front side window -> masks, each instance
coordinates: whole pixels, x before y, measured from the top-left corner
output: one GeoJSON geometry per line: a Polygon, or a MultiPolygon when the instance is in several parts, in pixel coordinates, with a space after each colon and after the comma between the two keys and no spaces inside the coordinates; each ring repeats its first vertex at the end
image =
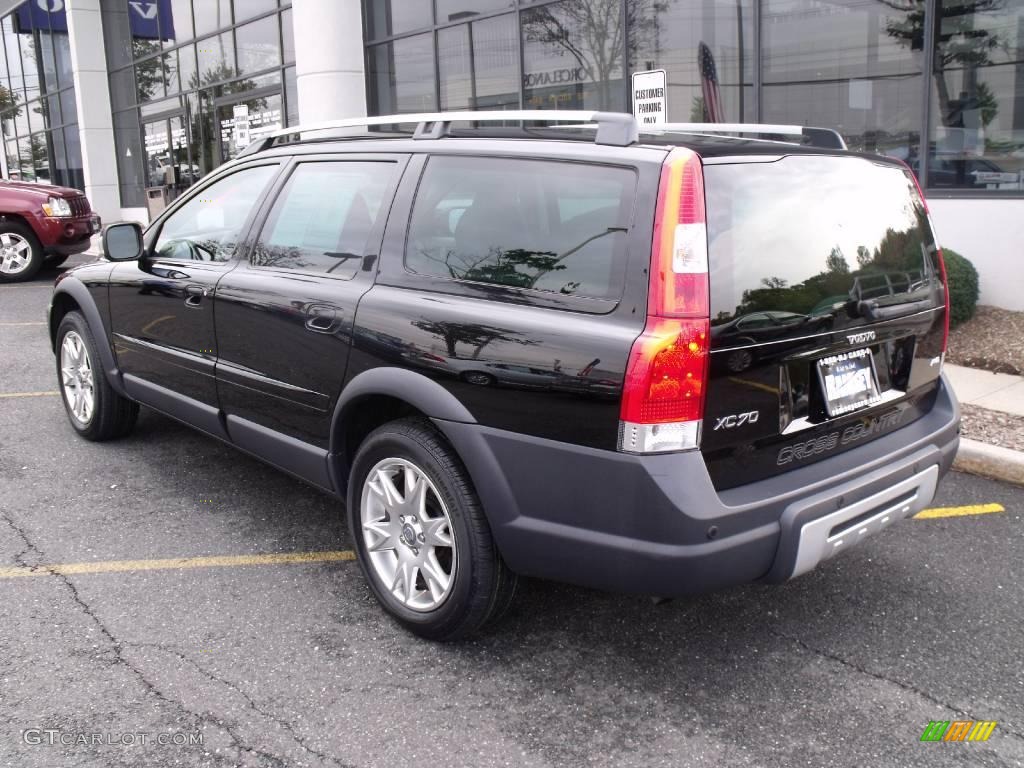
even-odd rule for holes
{"type": "Polygon", "coordinates": [[[230,259],[237,246],[247,219],[268,183],[278,170],[278,165],[268,165],[241,170],[217,181],[204,189],[169,216],[163,224],[154,250],[157,258],[190,261],[224,262],[230,259]]]}
{"type": "Polygon", "coordinates": [[[316,272],[347,278],[354,276],[365,253],[368,239],[378,219],[394,179],[397,164],[390,162],[341,162],[302,163],[293,173],[276,201],[251,257],[253,266],[316,272]]]}
{"type": "Polygon", "coordinates": [[[429,161],[420,184],[412,214],[406,250],[406,267],[417,274],[593,298],[619,298],[625,269],[626,243],[636,179],[633,170],[576,163],[470,157],[434,157],[429,161]]]}

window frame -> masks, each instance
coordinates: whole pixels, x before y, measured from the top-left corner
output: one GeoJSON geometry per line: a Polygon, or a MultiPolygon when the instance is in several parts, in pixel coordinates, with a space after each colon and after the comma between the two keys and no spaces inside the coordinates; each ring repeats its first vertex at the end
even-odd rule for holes
{"type": "Polygon", "coordinates": [[[370,256],[379,256],[385,227],[396,198],[396,192],[405,172],[410,156],[406,153],[347,153],[340,152],[327,154],[322,153],[301,155],[291,158],[270,186],[267,194],[260,205],[258,221],[253,225],[243,259],[236,253],[241,268],[252,271],[283,276],[300,276],[326,279],[348,283],[357,279],[360,272],[366,271],[366,259],[370,256]],[[283,199],[288,183],[301,165],[317,163],[341,163],[345,162],[386,162],[395,164],[394,176],[384,195],[379,213],[368,238],[362,255],[363,263],[352,276],[332,274],[316,270],[257,265],[251,262],[252,250],[257,246],[278,201],[283,199]]]}
{"type": "Polygon", "coordinates": [[[230,258],[222,261],[208,261],[200,262],[205,266],[215,268],[226,269],[235,267],[242,253],[247,259],[254,225],[269,195],[275,188],[288,158],[271,157],[237,165],[226,164],[205,179],[189,188],[187,192],[176,200],[155,219],[146,230],[144,236],[144,252],[143,259],[173,264],[194,265],[195,261],[158,256],[155,251],[156,244],[167,221],[189,202],[214,185],[234,174],[255,168],[275,165],[278,169],[273,174],[252,207],[240,231],[237,245],[230,258]]]}
{"type": "Polygon", "coordinates": [[[627,162],[600,161],[583,157],[577,158],[495,152],[466,151],[462,152],[432,152],[417,156],[418,165],[411,167],[408,173],[416,179],[405,185],[405,194],[396,197],[395,206],[403,195],[405,210],[398,209],[402,217],[400,233],[389,234],[384,250],[399,249],[394,259],[399,270],[390,272],[394,285],[419,288],[433,292],[448,293],[473,298],[546,308],[576,311],[591,314],[610,314],[623,302],[630,289],[629,268],[634,255],[634,239],[637,229],[637,208],[640,198],[641,173],[639,168],[627,162]],[[416,272],[408,267],[406,258],[413,214],[430,159],[437,157],[472,158],[483,160],[537,161],[553,164],[567,164],[619,169],[630,172],[634,179],[626,229],[623,240],[621,256],[622,277],[615,297],[604,297],[564,294],[549,290],[511,286],[416,272]]]}

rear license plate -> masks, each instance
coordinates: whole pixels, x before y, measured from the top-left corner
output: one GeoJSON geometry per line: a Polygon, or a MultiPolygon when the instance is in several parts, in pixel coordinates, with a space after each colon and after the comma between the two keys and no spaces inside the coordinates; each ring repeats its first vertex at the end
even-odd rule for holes
{"type": "Polygon", "coordinates": [[[877,402],[880,398],[878,382],[873,363],[873,358],[869,349],[861,349],[824,358],[818,362],[818,371],[825,397],[826,410],[830,417],[842,415],[877,402]]]}

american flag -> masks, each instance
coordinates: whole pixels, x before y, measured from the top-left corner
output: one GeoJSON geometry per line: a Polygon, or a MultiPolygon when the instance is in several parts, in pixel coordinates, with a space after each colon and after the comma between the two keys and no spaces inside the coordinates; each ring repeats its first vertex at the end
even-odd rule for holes
{"type": "Polygon", "coordinates": [[[705,43],[701,41],[698,53],[702,90],[706,119],[713,123],[724,122],[724,114],[713,55],[710,49],[705,43]]]}

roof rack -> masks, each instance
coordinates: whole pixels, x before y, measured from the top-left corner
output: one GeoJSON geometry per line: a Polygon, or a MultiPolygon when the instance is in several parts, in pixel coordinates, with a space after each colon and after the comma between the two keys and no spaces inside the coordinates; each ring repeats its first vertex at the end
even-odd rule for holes
{"type": "Polygon", "coordinates": [[[352,118],[284,128],[273,132],[248,146],[239,156],[253,154],[273,146],[279,139],[305,133],[351,128],[414,123],[418,124],[412,136],[416,139],[436,139],[447,135],[453,122],[503,122],[526,121],[563,122],[597,124],[595,143],[619,146],[627,146],[639,140],[639,130],[635,118],[630,114],[625,113],[571,110],[492,110],[405,114],[352,118]]]}
{"type": "Polygon", "coordinates": [[[834,129],[793,125],[742,123],[665,123],[661,124],[640,126],[641,133],[653,133],[672,132],[698,134],[732,133],[743,134],[771,134],[789,136],[801,136],[807,138],[809,143],[814,146],[833,149],[847,149],[845,142],[839,133],[834,129]]]}
{"type": "Polygon", "coordinates": [[[769,134],[806,137],[813,146],[836,149],[846,149],[845,143],[837,131],[825,128],[814,128],[792,125],[733,123],[669,123],[640,126],[633,115],[627,113],[577,110],[494,110],[404,114],[351,118],[290,127],[277,130],[250,144],[239,156],[247,156],[269,148],[282,139],[321,131],[416,123],[413,139],[439,139],[449,134],[453,122],[546,122],[575,123],[571,127],[596,127],[595,143],[617,146],[628,146],[639,141],[640,134],[679,133],[702,135],[725,133],[752,134],[769,134]]]}

